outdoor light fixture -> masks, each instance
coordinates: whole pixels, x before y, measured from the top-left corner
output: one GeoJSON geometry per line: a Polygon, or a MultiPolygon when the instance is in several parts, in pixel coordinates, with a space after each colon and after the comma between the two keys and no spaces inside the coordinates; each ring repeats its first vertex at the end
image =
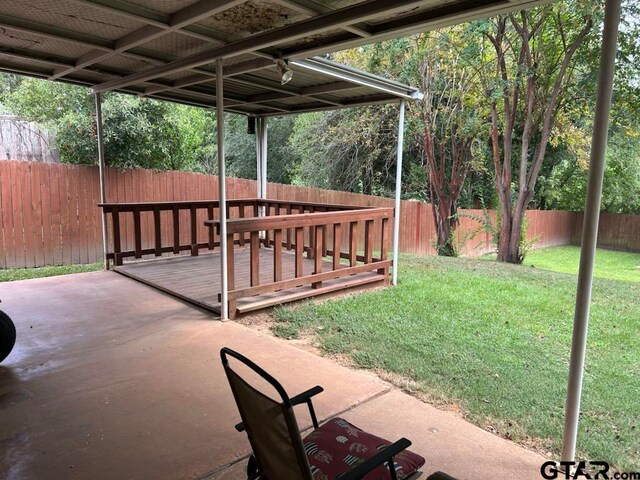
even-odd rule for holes
{"type": "Polygon", "coordinates": [[[281,84],[283,85],[287,83],[292,79],[293,75],[293,71],[289,68],[288,64],[285,60],[281,59],[276,59],[275,62],[278,70],[281,75],[281,84]]]}

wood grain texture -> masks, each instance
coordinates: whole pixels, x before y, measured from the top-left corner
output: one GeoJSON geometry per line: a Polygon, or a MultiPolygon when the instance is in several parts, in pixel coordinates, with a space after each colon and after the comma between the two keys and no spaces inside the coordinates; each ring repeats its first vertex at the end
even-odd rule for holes
{"type": "MultiPolygon", "coordinates": [[[[219,295],[220,291],[220,252],[212,252],[195,257],[185,256],[130,263],[114,267],[115,271],[164,291],[184,300],[216,313],[220,311],[219,295]]],[[[297,288],[290,286],[277,292],[266,291],[263,295],[255,295],[236,299],[237,295],[230,299],[235,304],[236,312],[240,313],[313,296],[367,284],[383,284],[386,278],[373,272],[362,272],[359,276],[346,275],[339,278],[324,280],[322,289],[313,290],[307,283],[297,288]]],[[[251,261],[250,248],[234,248],[233,263],[236,274],[234,282],[236,291],[250,288],[250,265],[251,261]]],[[[273,253],[270,248],[259,248],[260,274],[259,283],[264,284],[272,283],[272,271],[273,253]]],[[[284,251],[282,255],[283,281],[294,281],[295,265],[295,254],[284,251]]],[[[303,259],[302,271],[304,276],[312,276],[314,269],[314,260],[303,259]]],[[[324,266],[330,270],[332,264],[325,261],[324,266]]],[[[325,272],[327,279],[331,272],[325,272]]]]}

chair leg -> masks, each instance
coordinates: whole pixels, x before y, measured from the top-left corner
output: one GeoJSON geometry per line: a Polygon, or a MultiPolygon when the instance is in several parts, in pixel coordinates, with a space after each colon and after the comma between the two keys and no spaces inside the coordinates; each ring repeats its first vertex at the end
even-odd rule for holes
{"type": "Polygon", "coordinates": [[[397,480],[397,477],[395,469],[395,464],[393,458],[390,458],[388,462],[388,468],[390,473],[391,479],[392,480],[397,480]]]}
{"type": "Polygon", "coordinates": [[[260,477],[260,473],[259,471],[257,462],[254,455],[251,455],[248,460],[247,467],[247,480],[256,480],[260,477]]]}

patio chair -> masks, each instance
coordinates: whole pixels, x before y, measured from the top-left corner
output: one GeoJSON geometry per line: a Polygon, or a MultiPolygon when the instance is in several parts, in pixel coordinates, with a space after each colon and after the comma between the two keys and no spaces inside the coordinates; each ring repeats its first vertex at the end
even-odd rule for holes
{"type": "Polygon", "coordinates": [[[333,418],[319,426],[312,402],[312,397],[322,392],[324,388],[317,386],[293,397],[289,396],[277,380],[253,362],[237,352],[225,347],[220,352],[223,366],[231,387],[242,421],[234,427],[240,432],[246,432],[253,451],[247,466],[247,480],[354,480],[358,479],[375,480],[402,480],[411,477],[425,462],[425,458],[406,450],[412,443],[403,437],[394,443],[365,432],[341,418],[333,418]],[[280,398],[275,400],[255,388],[242,378],[229,364],[229,356],[249,368],[274,388],[280,398]],[[300,434],[293,407],[307,403],[314,430],[303,438],[300,434]]]}

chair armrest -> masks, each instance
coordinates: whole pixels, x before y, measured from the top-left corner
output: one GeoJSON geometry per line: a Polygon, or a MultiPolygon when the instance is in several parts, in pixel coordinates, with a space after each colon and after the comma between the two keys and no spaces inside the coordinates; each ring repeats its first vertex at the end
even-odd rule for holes
{"type": "Polygon", "coordinates": [[[311,398],[316,395],[324,391],[324,389],[320,386],[316,386],[290,399],[292,406],[295,406],[303,403],[307,404],[309,412],[312,422],[314,428],[319,428],[319,424],[316,415],[311,398]]]}
{"type": "Polygon", "coordinates": [[[312,388],[295,396],[290,399],[292,406],[295,406],[306,402],[314,396],[318,394],[323,392],[325,390],[320,386],[316,386],[312,388]]]}
{"type": "Polygon", "coordinates": [[[358,465],[353,469],[337,477],[337,480],[360,480],[369,472],[375,468],[389,461],[394,456],[406,449],[412,444],[407,438],[401,438],[401,439],[390,445],[358,465]]]}
{"type": "MultiPolygon", "coordinates": [[[[316,386],[297,395],[290,399],[292,406],[295,406],[307,402],[309,403],[309,407],[314,425],[317,429],[317,422],[315,419],[315,413],[313,412],[313,408],[310,401],[312,397],[318,394],[323,392],[325,390],[320,386],[316,386]]],[[[234,428],[239,432],[243,432],[245,429],[244,425],[241,421],[240,423],[236,424],[234,428]]]]}

